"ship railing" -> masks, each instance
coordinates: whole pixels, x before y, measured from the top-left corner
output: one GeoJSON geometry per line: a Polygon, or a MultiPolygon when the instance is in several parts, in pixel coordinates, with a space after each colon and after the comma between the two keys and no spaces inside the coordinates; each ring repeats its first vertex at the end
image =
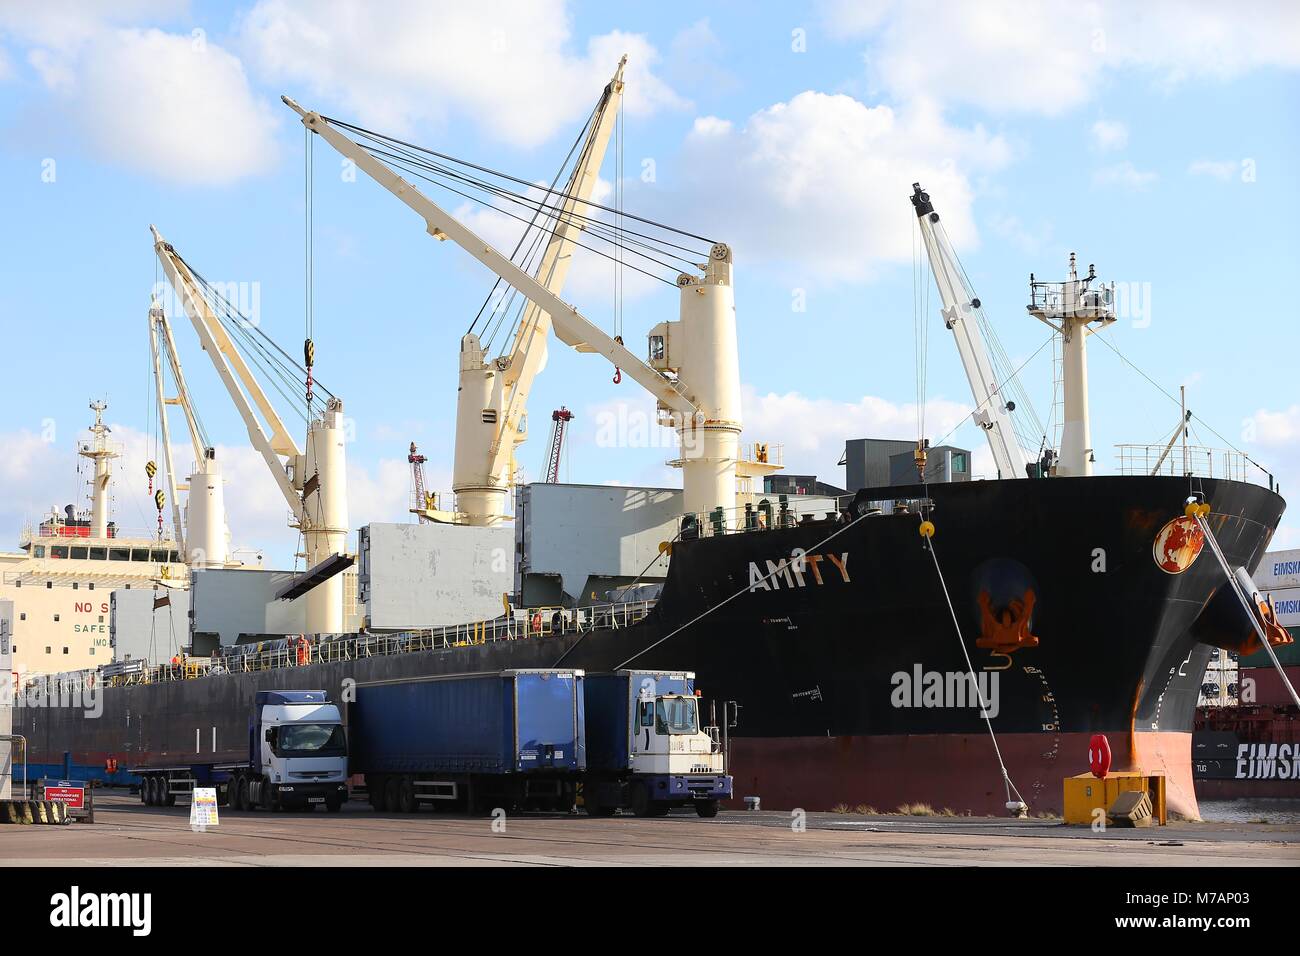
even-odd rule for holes
{"type": "Polygon", "coordinates": [[[431,629],[307,639],[288,637],[255,645],[235,645],[210,658],[188,657],[174,663],[125,669],[109,664],[111,670],[99,669],[51,675],[34,675],[24,680],[24,688],[41,681],[43,694],[75,698],[98,686],[126,687],[188,680],[230,673],[253,673],[318,663],[333,663],[424,651],[444,650],[514,640],[543,640],[601,629],[624,629],[642,621],[656,605],[653,599],[576,608],[544,607],[517,610],[508,616],[431,629]]]}
{"type": "Polygon", "coordinates": [[[1155,475],[1179,477],[1195,477],[1241,481],[1249,480],[1255,468],[1247,456],[1240,451],[1196,445],[1166,445],[1121,444],[1116,446],[1119,475],[1155,475]]]}

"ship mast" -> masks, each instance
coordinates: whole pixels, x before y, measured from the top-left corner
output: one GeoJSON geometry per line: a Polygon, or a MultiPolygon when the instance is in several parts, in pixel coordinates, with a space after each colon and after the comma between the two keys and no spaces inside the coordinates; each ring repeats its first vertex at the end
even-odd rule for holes
{"type": "Polygon", "coordinates": [[[1069,278],[1063,282],[1038,282],[1030,275],[1031,302],[1027,308],[1029,313],[1052,328],[1062,339],[1064,408],[1060,455],[1055,474],[1062,477],[1092,476],[1095,456],[1091,441],[1088,390],[1086,341],[1087,336],[1117,320],[1113,309],[1114,286],[1099,285],[1096,289],[1089,288],[1096,278],[1095,266],[1090,265],[1088,275],[1082,280],[1078,278],[1075,253],[1071,253],[1069,259],[1069,278]]]}
{"type": "Polygon", "coordinates": [[[111,461],[121,455],[107,440],[111,430],[103,423],[102,414],[107,407],[106,402],[97,400],[90,403],[89,408],[95,412],[96,418],[94,425],[90,427],[91,439],[80,444],[78,454],[94,462],[91,497],[92,503],[90,537],[102,539],[109,537],[109,488],[111,481],[111,461]]]}
{"type": "Polygon", "coordinates": [[[1017,439],[1010,413],[1016,406],[1002,394],[1007,382],[999,383],[978,323],[980,301],[968,287],[955,253],[945,233],[939,226],[940,219],[929,196],[917,183],[911,197],[943,307],[942,314],[946,327],[952,332],[976,405],[971,419],[985,432],[1000,478],[1022,478],[1027,476],[1027,458],[1017,439]]]}

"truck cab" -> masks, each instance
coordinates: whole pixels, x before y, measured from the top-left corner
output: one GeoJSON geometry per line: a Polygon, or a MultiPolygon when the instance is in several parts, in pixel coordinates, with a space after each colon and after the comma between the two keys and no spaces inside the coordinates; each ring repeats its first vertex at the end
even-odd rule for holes
{"type": "Polygon", "coordinates": [[[702,726],[702,701],[695,691],[692,671],[624,671],[587,677],[586,721],[588,752],[588,775],[584,790],[584,805],[589,815],[604,816],[626,806],[639,816],[660,816],[673,807],[692,806],[702,818],[716,816],[720,800],[732,796],[732,780],[726,769],[726,753],[715,735],[702,726]]]}
{"type": "Polygon", "coordinates": [[[249,731],[250,762],[246,772],[233,773],[230,784],[236,789],[230,801],[239,809],[325,806],[332,811],[338,810],[347,797],[348,756],[346,735],[339,707],[326,699],[325,691],[263,691],[257,693],[249,731]]]}

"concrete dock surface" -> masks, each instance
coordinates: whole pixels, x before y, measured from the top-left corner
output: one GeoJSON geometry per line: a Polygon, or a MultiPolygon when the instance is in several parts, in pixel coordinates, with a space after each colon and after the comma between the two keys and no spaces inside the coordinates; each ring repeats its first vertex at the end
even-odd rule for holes
{"type": "Polygon", "coordinates": [[[1096,833],[1050,820],[949,817],[866,816],[828,813],[807,813],[802,830],[789,812],[725,812],[708,821],[688,812],[650,820],[624,816],[595,820],[582,815],[512,815],[499,819],[424,812],[411,815],[374,813],[365,803],[353,801],[340,813],[238,813],[222,808],[219,826],[200,833],[189,828],[189,807],[147,808],[126,794],[98,794],[95,824],[0,827],[0,865],[83,867],[130,866],[679,866],[1021,866],[1044,865],[1117,866],[1300,866],[1300,827],[1262,824],[1178,823],[1166,827],[1096,833]]]}

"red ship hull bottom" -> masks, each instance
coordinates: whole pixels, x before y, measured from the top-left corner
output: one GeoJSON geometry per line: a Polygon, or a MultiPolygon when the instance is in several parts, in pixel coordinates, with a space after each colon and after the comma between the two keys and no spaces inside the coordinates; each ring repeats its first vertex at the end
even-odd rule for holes
{"type": "MultiPolygon", "coordinates": [[[[946,809],[958,814],[1003,816],[1008,814],[1006,793],[993,745],[987,734],[945,734],[778,738],[732,738],[730,743],[737,807],[747,795],[761,797],[762,808],[820,811],[868,806],[879,812],[894,812],[902,804],[927,804],[938,813],[946,809]]],[[[1012,781],[1034,814],[1061,814],[1064,777],[1086,772],[1090,733],[1038,734],[998,734],[998,743],[1012,781]]],[[[1110,736],[1114,769],[1165,774],[1168,811],[1188,818],[1200,819],[1192,782],[1190,733],[1151,732],[1110,736]]]]}

